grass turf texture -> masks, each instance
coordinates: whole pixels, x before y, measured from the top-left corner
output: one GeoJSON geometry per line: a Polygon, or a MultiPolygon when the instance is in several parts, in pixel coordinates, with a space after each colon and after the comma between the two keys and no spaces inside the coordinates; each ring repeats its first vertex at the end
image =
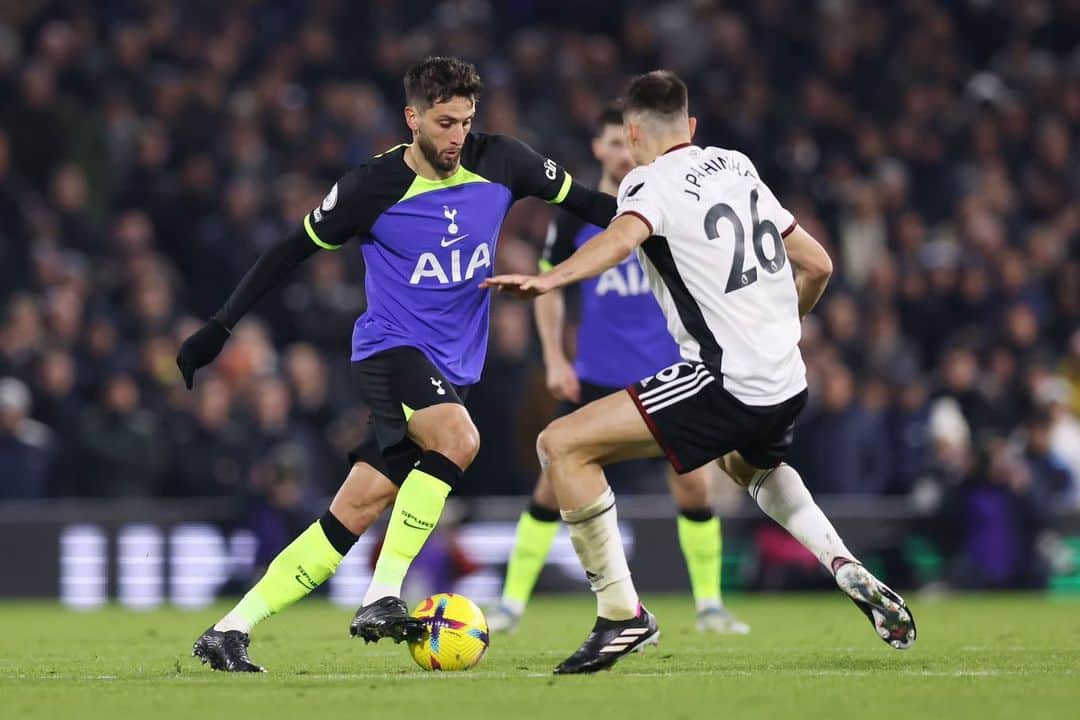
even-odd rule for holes
{"type": "Polygon", "coordinates": [[[720,637],[695,633],[691,603],[687,597],[654,597],[647,599],[663,628],[660,647],[623,660],[613,671],[589,677],[553,677],[550,669],[578,646],[592,623],[592,597],[537,598],[516,635],[496,636],[487,657],[475,671],[450,674],[424,673],[414,665],[405,648],[386,641],[367,646],[346,636],[350,612],[315,600],[304,602],[256,629],[252,657],[269,668],[271,674],[242,676],[214,673],[189,655],[192,642],[220,610],[136,612],[114,609],[78,614],[51,604],[0,604],[0,718],[128,718],[257,717],[263,719],[305,717],[450,718],[683,718],[722,717],[1025,718],[1075,717],[1080,701],[1080,600],[1019,596],[958,596],[935,599],[911,597],[920,629],[917,647],[902,654],[875,638],[866,619],[840,594],[816,596],[740,596],[729,599],[730,606],[754,628],[748,637],[720,637]]]}

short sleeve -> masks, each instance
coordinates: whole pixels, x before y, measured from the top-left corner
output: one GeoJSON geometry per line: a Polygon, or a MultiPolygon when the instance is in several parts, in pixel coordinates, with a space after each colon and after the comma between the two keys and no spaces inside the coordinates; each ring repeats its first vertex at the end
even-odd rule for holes
{"type": "Polygon", "coordinates": [[[785,238],[794,229],[796,222],[792,213],[783,207],[770,188],[766,185],[749,157],[740,152],[732,151],[732,156],[737,159],[740,165],[745,168],[744,172],[757,181],[755,187],[758,193],[757,210],[759,220],[767,220],[773,223],[785,238]]]}
{"type": "Polygon", "coordinates": [[[526,197],[536,197],[554,204],[559,204],[564,200],[572,185],[572,177],[565,169],[550,159],[545,157],[520,140],[507,136],[498,135],[493,137],[498,152],[503,155],[508,167],[509,185],[515,199],[526,197]]]}
{"type": "Polygon", "coordinates": [[[757,206],[759,220],[770,220],[780,232],[783,238],[792,232],[797,224],[793,214],[783,206],[764,182],[759,181],[756,186],[759,195],[757,206]]]}
{"type": "Polygon", "coordinates": [[[639,218],[649,227],[651,235],[664,235],[666,226],[660,198],[660,184],[650,180],[646,169],[648,165],[633,170],[624,177],[618,192],[618,208],[616,216],[633,215],[639,218]]]}
{"type": "Polygon", "coordinates": [[[352,237],[367,233],[382,209],[373,193],[370,168],[365,165],[350,171],[340,178],[329,190],[318,207],[305,216],[303,224],[308,237],[318,246],[325,249],[336,250],[352,237]]]}
{"type": "Polygon", "coordinates": [[[540,270],[545,272],[570,257],[575,250],[574,240],[582,226],[582,222],[568,213],[563,212],[549,224],[540,263],[540,270]]]}

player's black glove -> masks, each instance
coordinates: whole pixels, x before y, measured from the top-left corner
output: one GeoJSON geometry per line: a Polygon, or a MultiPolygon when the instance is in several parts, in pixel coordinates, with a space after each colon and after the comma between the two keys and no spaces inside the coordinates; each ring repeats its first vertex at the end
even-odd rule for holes
{"type": "Polygon", "coordinates": [[[192,390],[195,371],[213,361],[221,351],[230,334],[229,330],[216,318],[212,318],[206,325],[185,340],[181,346],[177,358],[177,364],[183,376],[187,388],[192,390]]]}

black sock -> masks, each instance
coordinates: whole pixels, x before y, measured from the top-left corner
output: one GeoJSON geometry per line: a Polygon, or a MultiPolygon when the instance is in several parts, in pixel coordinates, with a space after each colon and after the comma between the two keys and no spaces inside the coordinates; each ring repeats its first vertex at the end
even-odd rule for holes
{"type": "Polygon", "coordinates": [[[530,502],[528,509],[528,513],[536,520],[542,522],[553,522],[559,520],[561,516],[558,509],[550,509],[539,504],[535,500],[530,502]]]}
{"type": "Polygon", "coordinates": [[[340,522],[329,509],[319,519],[320,525],[332,547],[343,556],[347,554],[357,541],[359,536],[353,533],[340,522]]]}
{"type": "Polygon", "coordinates": [[[680,508],[680,515],[693,522],[705,522],[710,520],[715,516],[711,508],[705,507],[707,508],[695,509],[690,509],[680,508]]]}
{"type": "Polygon", "coordinates": [[[464,471],[447,457],[435,451],[425,451],[416,469],[434,477],[452,487],[462,479],[464,471]]]}

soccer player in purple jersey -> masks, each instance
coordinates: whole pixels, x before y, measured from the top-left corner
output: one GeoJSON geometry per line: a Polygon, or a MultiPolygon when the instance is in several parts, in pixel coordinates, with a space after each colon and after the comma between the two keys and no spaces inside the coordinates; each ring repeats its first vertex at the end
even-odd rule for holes
{"type": "Polygon", "coordinates": [[[261,672],[247,654],[252,626],[302,598],[331,576],[361,533],[392,503],[394,509],[368,591],[349,628],[352,635],[372,642],[387,636],[398,642],[420,636],[424,625],[411,618],[399,595],[404,575],[438,521],[447,495],[479,451],[479,435],[462,401],[481,374],[488,340],[490,293],[478,286],[491,275],[500,226],[513,202],[529,195],[560,205],[587,222],[605,226],[615,213],[615,198],[577,184],[564,169],[514,138],[470,132],[482,84],[474,66],[456,59],[435,57],[416,63],[405,75],[405,117],[413,142],[392,148],[345,174],[293,232],[257,260],[218,313],[182,345],[177,362],[190,389],[196,370],[215,359],[236,323],[257,300],[318,249],[335,250],[354,237],[362,244],[368,307],[356,321],[352,339],[351,370],[359,397],[371,408],[379,454],[374,459],[351,453],[352,468],[326,513],[279,554],[259,581],[227,615],[198,638],[192,652],[217,670],[261,672]]]}
{"type": "MultiPolygon", "coordinates": [[[[592,401],[618,391],[657,369],[681,360],[678,347],[669,334],[664,317],[651,292],[645,273],[637,258],[630,254],[619,264],[581,283],[581,309],[574,362],[568,361],[563,345],[565,306],[561,290],[537,297],[535,307],[549,389],[561,402],[559,416],[566,415],[592,401]]],[[[721,601],[721,527],[709,504],[710,467],[703,467],[680,475],[671,470],[667,480],[679,510],[678,535],[688,570],[697,611],[697,628],[703,631],[744,634],[750,627],[734,618],[721,601]]],[[[487,615],[491,632],[513,631],[522,616],[559,527],[559,507],[548,475],[542,472],[529,505],[519,519],[499,606],[487,615]]],[[[624,176],[633,168],[620,106],[612,105],[602,112],[591,148],[602,168],[598,189],[614,197],[624,176]]],[[[602,229],[564,212],[549,227],[540,269],[544,271],[565,260],[602,229]]],[[[656,467],[657,460],[638,461],[656,467]]]]}

